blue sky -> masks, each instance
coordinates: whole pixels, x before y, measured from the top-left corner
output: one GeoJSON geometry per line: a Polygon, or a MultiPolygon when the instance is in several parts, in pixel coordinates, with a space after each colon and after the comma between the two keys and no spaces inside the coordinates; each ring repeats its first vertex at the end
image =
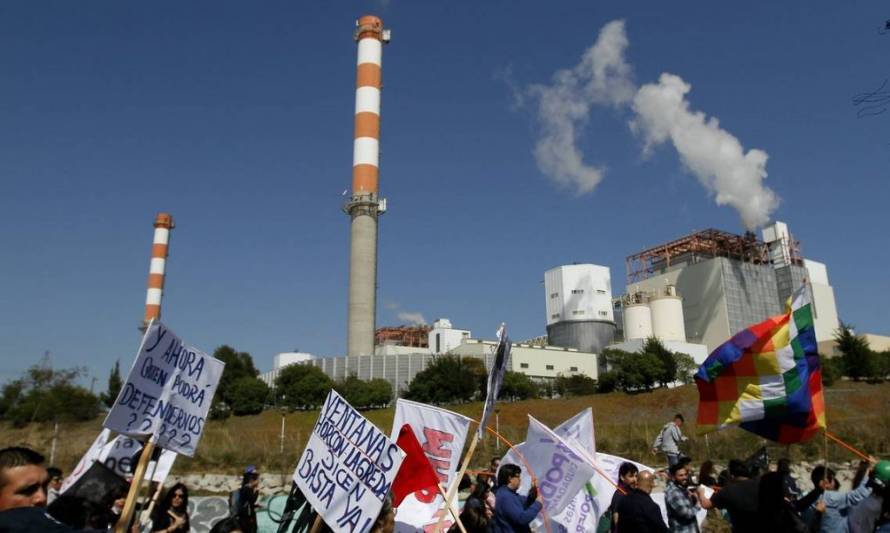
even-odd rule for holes
{"type": "Polygon", "coordinates": [[[355,70],[354,19],[367,12],[380,15],[394,36],[383,58],[381,189],[390,207],[380,223],[378,325],[398,325],[398,313],[419,313],[429,321],[441,316],[486,338],[505,320],[516,339],[545,333],[543,271],[563,263],[590,262],[611,266],[615,294],[624,287],[624,258],[635,251],[703,228],[744,231],[737,209],[717,205],[668,140],[644,155],[645,134],[632,131],[633,105],[592,105],[577,122],[575,146],[586,165],[604,168],[602,181],[587,195],[557,184],[539,165],[533,152],[543,133],[535,87],[552,87],[555,71],[574,68],[608,22],[623,19],[627,45],[624,56],[634,88],[657,83],[662,72],[670,72],[689,84],[688,107],[712,117],[747,150],[767,152],[765,186],[782,200],[770,217],[787,222],[807,257],[827,263],[842,319],[865,331],[890,334],[887,203],[890,198],[890,113],[859,119],[850,98],[890,78],[890,35],[878,33],[890,13],[885,2],[750,2],[734,6],[711,2],[390,2],[5,2],[0,9],[0,244],[5,251],[0,266],[0,381],[13,377],[50,350],[55,366],[86,365],[102,387],[113,360],[129,361],[137,348],[155,212],[170,211],[175,218],[164,303],[164,321],[189,342],[209,352],[224,342],[252,354],[260,369],[269,369],[273,354],[297,348],[326,356],[345,352],[348,219],[340,210],[341,194],[350,184],[355,70]]]}

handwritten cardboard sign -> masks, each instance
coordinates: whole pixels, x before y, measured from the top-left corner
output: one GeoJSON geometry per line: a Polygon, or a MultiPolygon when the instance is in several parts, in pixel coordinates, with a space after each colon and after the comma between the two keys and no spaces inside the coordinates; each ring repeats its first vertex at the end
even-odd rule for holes
{"type": "Polygon", "coordinates": [[[195,348],[185,345],[181,339],[159,322],[153,322],[146,332],[141,348],[129,375],[104,423],[104,427],[132,437],[152,436],[159,447],[192,457],[202,433],[211,403],[225,364],[195,348]]]}
{"type": "Polygon", "coordinates": [[[379,429],[351,406],[336,391],[331,390],[323,406],[308,443],[293,475],[293,479],[306,496],[308,501],[334,532],[364,533],[369,531],[376,519],[404,457],[404,452],[379,429]]]}

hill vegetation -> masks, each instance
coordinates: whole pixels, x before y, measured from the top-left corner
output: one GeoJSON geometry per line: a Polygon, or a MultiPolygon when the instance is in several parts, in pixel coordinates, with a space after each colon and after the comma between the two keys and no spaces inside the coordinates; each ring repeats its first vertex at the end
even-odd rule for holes
{"type": "MultiPolygon", "coordinates": [[[[683,413],[688,421],[684,429],[691,438],[687,453],[698,461],[708,457],[720,461],[748,455],[764,443],[760,438],[738,429],[731,429],[704,437],[695,435],[695,418],[698,396],[695,386],[690,385],[671,389],[658,389],[649,393],[628,394],[619,392],[557,399],[535,399],[498,402],[498,416],[491,419],[492,430],[497,425],[504,438],[514,444],[524,439],[528,414],[553,427],[588,406],[594,410],[597,450],[623,456],[649,464],[659,464],[661,459],[651,456],[648,451],[657,431],[677,412],[683,413]]],[[[255,464],[265,471],[287,472],[293,469],[311,431],[318,413],[312,410],[288,412],[267,410],[256,415],[232,417],[209,421],[195,458],[180,458],[174,468],[177,473],[194,472],[237,473],[247,464],[255,464]],[[281,417],[285,422],[284,446],[281,452],[281,417]]],[[[890,431],[890,384],[841,381],[826,389],[827,416],[830,430],[861,450],[883,457],[890,456],[890,445],[886,438],[890,431]]],[[[61,422],[55,462],[69,472],[101,428],[101,417],[88,421],[61,422]]],[[[0,424],[0,447],[16,444],[29,445],[49,455],[53,431],[52,423],[34,423],[18,428],[8,421],[0,424]]],[[[823,457],[824,441],[817,437],[808,443],[788,447],[775,445],[767,446],[772,457],[790,456],[793,461],[823,457]]],[[[493,456],[505,453],[505,445],[490,436],[478,446],[473,463],[481,467],[493,456]]],[[[365,410],[365,416],[385,431],[391,427],[395,408],[365,410]]],[[[479,418],[482,402],[469,402],[448,407],[473,418],[479,418]]],[[[849,460],[855,458],[848,452],[830,443],[828,449],[830,460],[849,460]]]]}

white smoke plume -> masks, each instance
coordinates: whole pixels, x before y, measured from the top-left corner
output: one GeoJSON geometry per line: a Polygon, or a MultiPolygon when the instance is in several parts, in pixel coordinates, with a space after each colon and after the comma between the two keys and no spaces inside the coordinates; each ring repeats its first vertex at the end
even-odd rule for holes
{"type": "Polygon", "coordinates": [[[411,325],[419,326],[420,325],[424,325],[428,323],[421,313],[415,312],[404,311],[397,314],[397,318],[401,321],[411,325]]]}
{"type": "Polygon", "coordinates": [[[540,170],[560,187],[573,188],[578,195],[592,192],[602,179],[605,171],[603,167],[585,164],[583,154],[577,144],[579,133],[587,125],[592,105],[602,105],[622,108],[630,104],[635,114],[630,127],[645,141],[644,154],[655,146],[670,140],[680,156],[683,163],[714,196],[717,205],[730,205],[738,211],[745,226],[750,229],[767,223],[780,202],[778,196],[765,185],[767,152],[753,148],[746,152],[737,138],[719,126],[718,120],[698,111],[691,111],[686,96],[691,87],[678,76],[666,73],[655,83],[646,84],[638,90],[632,79],[632,69],[623,56],[629,44],[623,20],[615,20],[603,26],[594,45],[589,48],[575,67],[555,72],[551,85],[532,85],[525,94],[517,93],[517,101],[521,104],[529,97],[537,103],[537,118],[542,130],[533,152],[540,170]]]}
{"type": "Polygon", "coordinates": [[[690,110],[686,96],[692,88],[678,76],[664,72],[658,82],[642,86],[634,98],[632,106],[636,116],[631,123],[632,129],[643,137],[645,144],[644,151],[649,151],[654,146],[670,140],[687,168],[695,175],[705,188],[714,193],[717,205],[729,205],[737,210],[745,226],[750,229],[766,224],[779,202],[777,195],[762,183],[766,176],[767,153],[758,149],[751,149],[746,152],[737,138],[722,128],[715,117],[708,118],[704,113],[690,110]]]}
{"type": "Polygon", "coordinates": [[[580,195],[593,191],[602,179],[604,172],[602,167],[585,164],[576,143],[580,132],[587,123],[591,105],[598,104],[617,106],[629,102],[633,97],[635,89],[631,79],[631,69],[624,59],[624,52],[628,44],[623,20],[615,20],[603,27],[595,44],[588,49],[575,67],[555,72],[551,85],[534,85],[529,88],[529,95],[538,103],[537,116],[542,132],[533,152],[540,170],[559,186],[573,189],[580,195]]]}

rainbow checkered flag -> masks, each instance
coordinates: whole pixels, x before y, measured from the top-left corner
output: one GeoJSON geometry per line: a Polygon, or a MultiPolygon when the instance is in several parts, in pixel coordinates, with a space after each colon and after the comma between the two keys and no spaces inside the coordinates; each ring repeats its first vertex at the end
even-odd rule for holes
{"type": "Polygon", "coordinates": [[[695,378],[700,397],[697,422],[699,432],[704,433],[732,426],[738,426],[770,440],[785,444],[807,441],[826,425],[820,363],[814,329],[812,307],[805,285],[789,299],[785,314],[772,317],[740,332],[713,351],[697,371],[695,378]]]}

